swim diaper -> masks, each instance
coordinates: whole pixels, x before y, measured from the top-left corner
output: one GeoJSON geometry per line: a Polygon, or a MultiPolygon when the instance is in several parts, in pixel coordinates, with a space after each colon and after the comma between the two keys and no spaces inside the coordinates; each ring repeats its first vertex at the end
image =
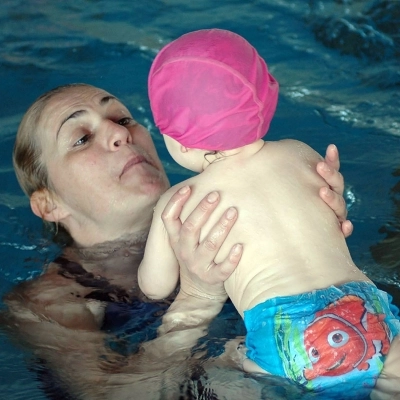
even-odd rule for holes
{"type": "Polygon", "coordinates": [[[248,357],[270,373],[288,378],[315,393],[321,394],[324,399],[363,399],[369,395],[379,376],[392,339],[400,333],[400,322],[397,315],[398,309],[391,304],[391,297],[371,283],[363,282],[350,282],[340,286],[334,286],[297,295],[272,298],[244,312],[244,321],[247,329],[246,344],[248,357]]]}

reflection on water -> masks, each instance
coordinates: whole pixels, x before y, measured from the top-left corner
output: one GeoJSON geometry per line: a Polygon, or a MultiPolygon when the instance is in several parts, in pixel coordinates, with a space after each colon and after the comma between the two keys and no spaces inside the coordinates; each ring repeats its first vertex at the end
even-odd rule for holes
{"type": "Polygon", "coordinates": [[[320,16],[318,10],[310,14],[310,22],[317,39],[327,46],[333,48],[337,49],[343,54],[349,54],[356,57],[365,58],[375,61],[385,61],[399,56],[399,40],[398,36],[399,30],[400,10],[400,6],[398,2],[387,2],[370,2],[370,6],[360,10],[355,13],[349,7],[344,15],[338,15],[320,16]],[[388,14],[392,17],[387,18],[388,14]]]}
{"type": "MultiPolygon", "coordinates": [[[[266,60],[281,84],[280,103],[269,133],[270,140],[292,137],[305,141],[321,153],[329,142],[338,144],[342,157],[342,169],[348,185],[350,216],[356,228],[348,243],[356,263],[373,278],[394,294],[398,305],[400,246],[400,151],[399,95],[400,78],[399,59],[400,1],[340,0],[314,0],[294,2],[290,0],[223,1],[155,0],[151,2],[102,1],[79,0],[72,2],[53,2],[49,0],[6,0],[0,9],[0,88],[3,101],[0,110],[0,171],[2,186],[0,197],[0,293],[5,294],[16,282],[37,276],[43,263],[50,261],[58,251],[58,247],[42,237],[41,222],[31,214],[28,202],[21,193],[12,171],[11,154],[16,128],[24,110],[43,91],[63,83],[83,81],[102,87],[120,97],[128,106],[136,118],[150,129],[172,183],[187,177],[187,173],[173,163],[153,125],[148,103],[146,88],[147,75],[152,59],[161,46],[185,32],[199,28],[218,27],[234,30],[249,40],[266,60]]],[[[10,400],[22,398],[44,399],[36,374],[28,371],[25,361],[31,356],[13,348],[8,339],[0,335],[3,362],[0,368],[0,391],[10,400]]],[[[243,374],[236,373],[235,383],[248,386],[249,398],[269,398],[261,391],[267,387],[276,398],[301,398],[299,394],[269,377],[264,388],[243,374]]],[[[220,387],[231,386],[234,372],[225,376],[219,371],[220,387]]],[[[199,393],[202,377],[188,391],[199,393]]],[[[207,372],[210,378],[212,369],[219,367],[211,364],[207,372]]]]}
{"type": "Polygon", "coordinates": [[[391,188],[390,195],[394,205],[392,218],[383,225],[378,231],[385,236],[383,239],[377,243],[371,246],[371,252],[374,259],[393,277],[399,282],[400,280],[400,203],[400,167],[393,172],[393,176],[399,181],[391,188]]]}
{"type": "Polygon", "coordinates": [[[317,40],[326,46],[337,50],[342,54],[354,56],[361,59],[360,68],[357,72],[360,80],[366,87],[375,87],[380,89],[380,96],[385,92],[387,110],[379,116],[374,112],[374,119],[362,117],[372,108],[376,106],[376,102],[365,97],[361,103],[358,98],[358,103],[353,111],[354,115],[349,117],[349,121],[353,120],[357,126],[365,126],[372,125],[379,129],[383,129],[394,134],[398,135],[400,131],[399,122],[390,118],[391,112],[390,107],[399,107],[399,97],[397,89],[400,84],[400,75],[398,65],[400,53],[400,1],[384,1],[362,2],[341,2],[345,5],[339,11],[336,3],[336,13],[331,13],[321,6],[324,2],[314,2],[320,5],[320,8],[314,4],[307,19],[317,40]]]}

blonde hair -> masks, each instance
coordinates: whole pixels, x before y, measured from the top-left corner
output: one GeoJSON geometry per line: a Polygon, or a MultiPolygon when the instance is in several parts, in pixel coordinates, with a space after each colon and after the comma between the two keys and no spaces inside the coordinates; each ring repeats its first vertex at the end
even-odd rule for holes
{"type": "Polygon", "coordinates": [[[38,133],[41,128],[39,122],[45,108],[51,99],[55,96],[76,87],[91,87],[90,85],[78,83],[59,86],[41,95],[29,108],[25,114],[19,126],[16,137],[13,153],[13,163],[18,182],[25,193],[29,198],[36,191],[44,189],[51,189],[51,184],[46,166],[41,159],[42,150],[38,137],[38,133]]]}

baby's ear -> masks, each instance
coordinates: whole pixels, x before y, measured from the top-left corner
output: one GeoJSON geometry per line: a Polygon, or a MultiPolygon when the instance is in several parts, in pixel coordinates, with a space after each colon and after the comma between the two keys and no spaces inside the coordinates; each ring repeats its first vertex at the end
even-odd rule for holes
{"type": "Polygon", "coordinates": [[[180,150],[182,153],[186,153],[190,150],[188,148],[182,145],[180,146],[180,150]]]}
{"type": "Polygon", "coordinates": [[[65,217],[65,212],[62,211],[62,207],[59,207],[56,202],[54,196],[50,193],[48,189],[43,189],[35,191],[30,198],[30,202],[31,208],[34,214],[44,220],[51,222],[58,222],[65,217]]]}

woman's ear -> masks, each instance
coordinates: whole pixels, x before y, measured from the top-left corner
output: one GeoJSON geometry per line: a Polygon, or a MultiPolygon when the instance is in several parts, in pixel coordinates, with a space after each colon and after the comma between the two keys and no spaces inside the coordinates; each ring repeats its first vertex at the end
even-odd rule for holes
{"type": "Polygon", "coordinates": [[[41,189],[33,193],[30,198],[30,202],[31,208],[34,214],[44,220],[51,222],[60,222],[66,215],[65,211],[62,210],[62,207],[59,207],[56,202],[54,196],[50,193],[48,189],[41,189]]]}

